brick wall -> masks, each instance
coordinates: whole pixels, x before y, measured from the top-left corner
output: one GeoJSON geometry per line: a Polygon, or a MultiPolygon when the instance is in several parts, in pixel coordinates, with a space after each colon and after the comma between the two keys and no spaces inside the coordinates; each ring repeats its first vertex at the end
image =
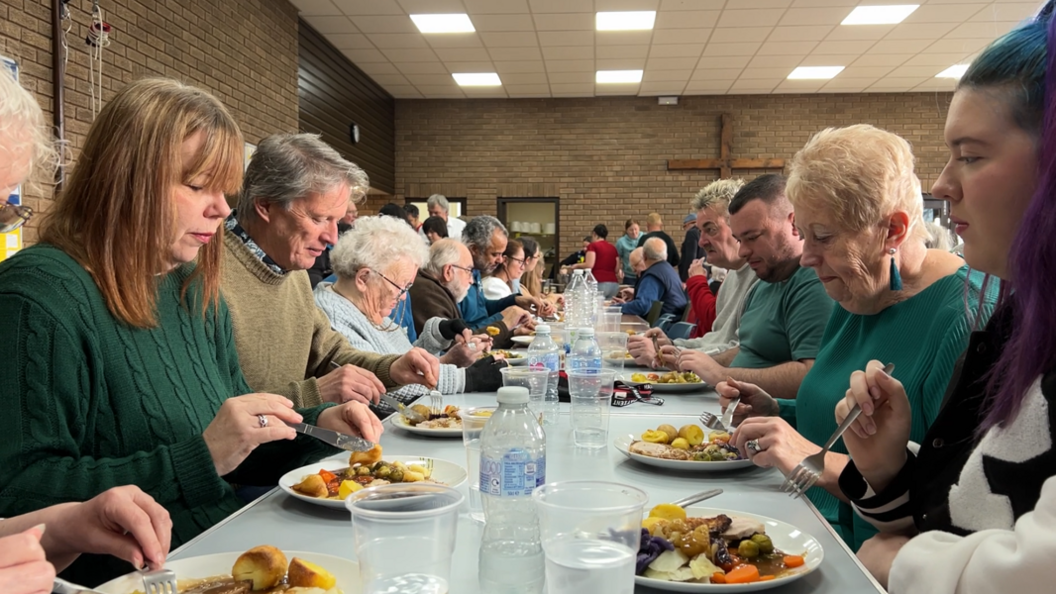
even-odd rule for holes
{"type": "MultiPolygon", "coordinates": [[[[128,82],[149,76],[168,76],[211,91],[225,104],[237,120],[249,143],[272,133],[298,130],[297,63],[297,12],[286,0],[103,0],[104,20],[112,25],[111,44],[104,52],[103,100],[108,99],[128,82]]],[[[51,123],[52,97],[51,0],[0,0],[0,53],[18,60],[22,68],[21,83],[35,94],[51,123]]],[[[65,82],[66,135],[75,160],[91,122],[88,47],[84,42],[90,18],[91,0],[72,0],[69,5],[75,22],[67,37],[70,51],[65,82]]],[[[25,202],[39,211],[46,211],[51,201],[51,190],[28,194],[25,202]]],[[[32,244],[36,235],[31,222],[26,232],[26,244],[32,244]]]]}
{"type": "MultiPolygon", "coordinates": [[[[642,219],[649,211],[662,213],[667,231],[680,243],[682,238],[681,221],[696,190],[718,177],[718,171],[667,172],[666,159],[719,157],[719,114],[726,112],[733,114],[733,157],[789,158],[820,128],[866,122],[898,133],[911,142],[917,157],[917,170],[926,191],[932,186],[948,156],[941,137],[949,94],[910,94],[696,96],[680,98],[679,106],[658,106],[655,98],[546,99],[449,101],[398,100],[396,115],[396,191],[401,203],[403,196],[427,196],[436,192],[468,198],[468,214],[496,214],[496,197],[557,197],[561,199],[560,220],[562,252],[570,253],[597,222],[610,227],[610,240],[620,236],[627,217],[642,219]]],[[[760,170],[734,174],[754,178],[760,170]]],[[[372,201],[364,210],[370,213],[380,205],[372,201]]]]}

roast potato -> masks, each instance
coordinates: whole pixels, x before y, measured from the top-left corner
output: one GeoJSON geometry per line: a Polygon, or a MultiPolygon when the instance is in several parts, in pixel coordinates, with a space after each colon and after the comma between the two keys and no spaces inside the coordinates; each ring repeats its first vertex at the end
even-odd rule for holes
{"type": "Polygon", "coordinates": [[[294,557],[289,565],[288,574],[288,584],[292,587],[319,588],[326,590],[334,587],[336,583],[336,577],[316,564],[294,557]]]}
{"type": "Polygon", "coordinates": [[[232,569],[232,576],[236,581],[249,580],[253,583],[252,590],[262,590],[275,587],[281,583],[287,574],[287,560],[284,554],[278,549],[269,545],[261,545],[247,551],[238,557],[232,569]]]}
{"type": "Polygon", "coordinates": [[[376,444],[372,449],[365,452],[352,452],[350,459],[350,467],[358,464],[371,465],[381,460],[382,454],[382,448],[380,444],[376,444]]]}
{"type": "Polygon", "coordinates": [[[307,475],[300,483],[293,486],[292,489],[300,493],[313,497],[327,498],[328,494],[327,486],[323,478],[319,474],[307,475]]]}

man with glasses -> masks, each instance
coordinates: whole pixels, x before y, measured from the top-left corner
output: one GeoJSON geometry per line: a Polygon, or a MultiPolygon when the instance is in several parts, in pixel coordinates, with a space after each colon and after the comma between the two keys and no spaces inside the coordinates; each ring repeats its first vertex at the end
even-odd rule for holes
{"type": "Polygon", "coordinates": [[[385,390],[410,383],[436,387],[439,370],[438,359],[419,348],[400,355],[381,355],[355,350],[331,325],[326,315],[316,305],[306,271],[328,246],[338,241],[338,221],[347,214],[349,202],[362,201],[369,183],[366,174],[313,134],[274,135],[261,141],[247,169],[238,205],[226,222],[222,292],[230,311],[241,368],[251,389],[285,395],[300,406],[355,400],[374,405],[385,390]]]}

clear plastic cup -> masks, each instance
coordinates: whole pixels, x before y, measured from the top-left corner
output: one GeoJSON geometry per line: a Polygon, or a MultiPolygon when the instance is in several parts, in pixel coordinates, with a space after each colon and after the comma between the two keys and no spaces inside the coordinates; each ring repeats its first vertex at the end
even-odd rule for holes
{"type": "Polygon", "coordinates": [[[467,455],[468,488],[469,492],[469,517],[478,522],[484,522],[484,514],[480,491],[480,457],[481,453],[480,436],[485,424],[497,407],[477,407],[462,410],[461,414],[463,433],[463,440],[467,455]]]}
{"type": "Polygon", "coordinates": [[[525,366],[505,367],[500,370],[503,380],[503,385],[507,387],[511,386],[528,388],[529,392],[529,406],[534,415],[543,423],[543,411],[545,403],[545,396],[551,372],[546,369],[531,369],[525,366]]]}
{"type": "Polygon", "coordinates": [[[344,502],[352,517],[355,551],[359,565],[364,594],[448,594],[459,507],[464,500],[463,495],[451,487],[428,483],[402,483],[369,488],[353,494],[344,502]]]}
{"type": "Polygon", "coordinates": [[[592,448],[602,448],[607,446],[610,408],[616,369],[579,369],[568,371],[569,387],[571,403],[571,418],[574,444],[579,447],[592,448]]]}
{"type": "Polygon", "coordinates": [[[539,514],[542,544],[545,557],[548,594],[582,594],[586,592],[603,592],[607,594],[632,594],[634,590],[634,568],[640,543],[642,511],[648,497],[641,489],[616,483],[596,481],[567,481],[545,484],[532,493],[539,514]]]}
{"type": "Polygon", "coordinates": [[[617,331],[610,331],[602,332],[598,337],[599,345],[602,351],[604,366],[613,368],[622,373],[628,350],[627,345],[629,337],[625,332],[620,332],[617,327],[617,331]]]}

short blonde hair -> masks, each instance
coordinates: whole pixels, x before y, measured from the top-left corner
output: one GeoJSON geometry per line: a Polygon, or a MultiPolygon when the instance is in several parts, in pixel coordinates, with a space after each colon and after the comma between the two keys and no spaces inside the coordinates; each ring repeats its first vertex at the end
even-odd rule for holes
{"type": "Polygon", "coordinates": [[[897,210],[904,210],[909,216],[909,236],[925,241],[930,237],[923,223],[923,202],[920,182],[914,172],[914,157],[909,143],[898,135],[869,125],[862,124],[841,128],[828,128],[814,135],[792,159],[785,193],[793,207],[831,211],[841,226],[850,231],[861,231],[880,222],[886,216],[897,210]]]}
{"type": "Polygon", "coordinates": [[[29,176],[48,180],[53,172],[57,162],[57,151],[48,126],[45,123],[44,115],[39,105],[30,92],[21,87],[5,69],[0,74],[0,134],[16,144],[0,147],[0,159],[7,161],[11,160],[11,156],[29,150],[29,176]]]}
{"type": "Polygon", "coordinates": [[[662,219],[659,213],[654,212],[647,215],[647,219],[646,217],[647,225],[658,225],[662,224],[662,219]]]}
{"type": "Polygon", "coordinates": [[[729,204],[744,184],[742,179],[720,179],[709,184],[700,190],[691,201],[691,208],[694,212],[713,207],[728,220],[729,216],[729,204]]]}

